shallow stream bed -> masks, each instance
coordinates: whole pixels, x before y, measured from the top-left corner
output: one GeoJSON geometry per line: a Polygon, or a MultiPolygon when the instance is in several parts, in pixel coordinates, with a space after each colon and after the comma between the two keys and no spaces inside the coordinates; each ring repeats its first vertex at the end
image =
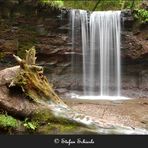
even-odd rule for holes
{"type": "Polygon", "coordinates": [[[65,101],[70,107],[78,112],[80,112],[93,117],[97,119],[98,120],[100,120],[110,124],[117,125],[129,126],[135,128],[141,128],[148,129],[148,98],[144,98],[142,99],[134,99],[121,101],[117,101],[97,100],[94,101],[90,100],[83,100],[69,99],[65,99],[65,101]]]}

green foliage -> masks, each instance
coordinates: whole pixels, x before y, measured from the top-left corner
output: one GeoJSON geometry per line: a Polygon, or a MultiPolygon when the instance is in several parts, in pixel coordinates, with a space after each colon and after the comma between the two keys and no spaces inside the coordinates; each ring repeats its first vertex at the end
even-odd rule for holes
{"type": "Polygon", "coordinates": [[[122,8],[120,9],[134,9],[139,8],[140,3],[141,5],[142,0],[121,0],[122,8]]]}
{"type": "Polygon", "coordinates": [[[0,114],[0,127],[5,128],[16,128],[17,126],[17,120],[11,116],[0,114]]]}
{"type": "Polygon", "coordinates": [[[143,23],[144,23],[148,22],[148,11],[144,9],[136,9],[134,12],[134,17],[139,21],[143,23]]]}
{"type": "Polygon", "coordinates": [[[81,1],[76,0],[74,1],[64,1],[64,6],[65,8],[76,9],[92,10],[95,5],[95,2],[93,1],[85,1],[79,0],[81,1]]]}
{"type": "Polygon", "coordinates": [[[38,123],[34,121],[30,121],[28,120],[30,119],[26,118],[23,125],[24,125],[24,127],[28,130],[35,131],[38,127],[38,123]]]}
{"type": "Polygon", "coordinates": [[[53,0],[41,0],[39,1],[43,4],[48,4],[54,7],[62,7],[74,9],[82,9],[92,11],[95,7],[97,3],[98,3],[98,4],[95,10],[99,11],[108,10],[114,10],[129,9],[138,8],[139,4],[143,1],[141,0],[57,0],[59,1],[53,0]]]}
{"type": "Polygon", "coordinates": [[[53,7],[58,7],[59,8],[64,6],[63,0],[40,0],[41,3],[51,5],[53,7]]]}

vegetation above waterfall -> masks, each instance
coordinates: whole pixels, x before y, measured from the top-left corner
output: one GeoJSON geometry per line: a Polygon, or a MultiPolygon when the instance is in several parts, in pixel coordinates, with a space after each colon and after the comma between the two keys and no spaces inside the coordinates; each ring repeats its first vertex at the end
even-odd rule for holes
{"type": "Polygon", "coordinates": [[[148,11],[144,9],[136,9],[134,12],[134,17],[139,21],[143,23],[144,23],[148,22],[148,11]]]}
{"type": "Polygon", "coordinates": [[[48,4],[54,7],[61,7],[77,9],[83,9],[92,11],[95,10],[93,9],[102,11],[105,10],[114,10],[129,9],[138,8],[142,1],[143,0],[88,0],[90,1],[86,0],[71,0],[73,1],[61,0],[56,1],[50,0],[40,0],[38,1],[44,4],[48,4]]]}

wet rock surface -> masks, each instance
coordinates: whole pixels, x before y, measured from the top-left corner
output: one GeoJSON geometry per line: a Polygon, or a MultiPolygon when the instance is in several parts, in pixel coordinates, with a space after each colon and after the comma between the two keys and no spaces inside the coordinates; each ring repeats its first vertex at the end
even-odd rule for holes
{"type": "Polygon", "coordinates": [[[146,28],[143,30],[138,30],[134,32],[130,31],[132,32],[127,31],[123,32],[122,31],[122,35],[121,40],[122,38],[121,47],[122,51],[121,55],[123,59],[128,59],[138,61],[143,60],[147,60],[148,54],[148,46],[147,37],[148,31],[148,27],[144,27],[146,28]]]}

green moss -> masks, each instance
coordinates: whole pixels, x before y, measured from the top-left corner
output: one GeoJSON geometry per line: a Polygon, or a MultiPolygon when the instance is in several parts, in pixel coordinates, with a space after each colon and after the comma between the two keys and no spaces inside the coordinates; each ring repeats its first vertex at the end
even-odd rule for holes
{"type": "Polygon", "coordinates": [[[68,126],[70,125],[71,126],[85,127],[85,125],[82,125],[82,124],[72,120],[67,119],[62,117],[59,117],[55,118],[57,117],[53,115],[52,112],[46,109],[46,110],[37,111],[34,115],[33,113],[32,119],[33,121],[37,121],[38,123],[42,124],[46,123],[45,124],[49,123],[48,124],[50,123],[51,125],[54,124],[58,124],[68,126]]]}
{"type": "Polygon", "coordinates": [[[58,134],[88,134],[86,135],[91,134],[96,134],[96,130],[87,128],[88,127],[84,127],[72,124],[67,124],[53,123],[49,123],[45,125],[39,127],[37,133],[44,134],[55,134],[53,135],[58,134]]]}
{"type": "Polygon", "coordinates": [[[67,126],[63,125],[60,125],[60,132],[63,133],[72,132],[76,130],[77,126],[75,125],[65,125],[67,126]]]}
{"type": "Polygon", "coordinates": [[[61,124],[68,125],[73,124],[71,125],[76,125],[79,123],[75,123],[67,119],[58,117],[57,119],[52,113],[51,114],[49,110],[43,110],[45,111],[40,111],[34,114],[33,116],[33,120],[39,122],[41,124],[45,123],[45,124],[49,123],[54,124],[61,124]]]}
{"type": "Polygon", "coordinates": [[[54,1],[54,0],[53,1],[49,0],[38,0],[40,3],[49,5],[53,7],[59,8],[64,6],[64,4],[63,0],[58,0],[54,1]]]}
{"type": "Polygon", "coordinates": [[[55,130],[57,131],[57,135],[59,133],[65,133],[72,132],[76,130],[77,126],[73,125],[69,125],[65,124],[67,125],[63,124],[58,124],[60,123],[54,124],[50,123],[49,125],[48,123],[48,129],[49,131],[47,132],[55,130]]]}
{"type": "Polygon", "coordinates": [[[39,110],[34,113],[31,118],[32,118],[33,121],[36,121],[40,124],[45,124],[49,123],[54,124],[55,123],[56,124],[60,123],[61,124],[78,124],[76,123],[75,123],[67,119],[58,117],[57,119],[52,112],[53,111],[51,111],[47,109],[42,109],[44,110],[39,110]]]}
{"type": "Polygon", "coordinates": [[[17,128],[17,120],[11,116],[0,114],[0,127],[5,128],[17,128]]]}
{"type": "Polygon", "coordinates": [[[69,123],[71,122],[67,120],[62,118],[56,119],[49,110],[40,110],[42,111],[38,111],[33,115],[32,120],[32,121],[37,122],[38,122],[39,126],[37,131],[38,133],[47,134],[52,134],[65,133],[69,131],[71,131],[75,129],[77,125],[73,123],[69,123]]]}
{"type": "Polygon", "coordinates": [[[39,127],[37,132],[41,134],[67,134],[65,133],[69,134],[67,133],[73,133],[78,130],[78,127],[74,125],[68,125],[56,123],[49,123],[45,125],[39,127]]]}
{"type": "Polygon", "coordinates": [[[0,52],[0,60],[4,58],[5,54],[4,52],[0,52]]]}
{"type": "Polygon", "coordinates": [[[78,131],[78,132],[82,130],[83,131],[81,132],[89,130],[84,126],[79,123],[63,118],[57,117],[59,118],[54,117],[50,111],[48,110],[42,110],[44,111],[39,111],[34,114],[32,118],[32,120],[36,122],[36,120],[39,124],[39,126],[37,132],[37,133],[46,134],[63,134],[70,133],[70,134],[75,132],[78,131]]]}
{"type": "Polygon", "coordinates": [[[41,124],[46,123],[47,123],[51,120],[53,119],[53,116],[54,115],[50,114],[49,110],[40,110],[42,111],[37,111],[37,112],[33,114],[32,120],[35,121],[36,121],[41,124]]]}

